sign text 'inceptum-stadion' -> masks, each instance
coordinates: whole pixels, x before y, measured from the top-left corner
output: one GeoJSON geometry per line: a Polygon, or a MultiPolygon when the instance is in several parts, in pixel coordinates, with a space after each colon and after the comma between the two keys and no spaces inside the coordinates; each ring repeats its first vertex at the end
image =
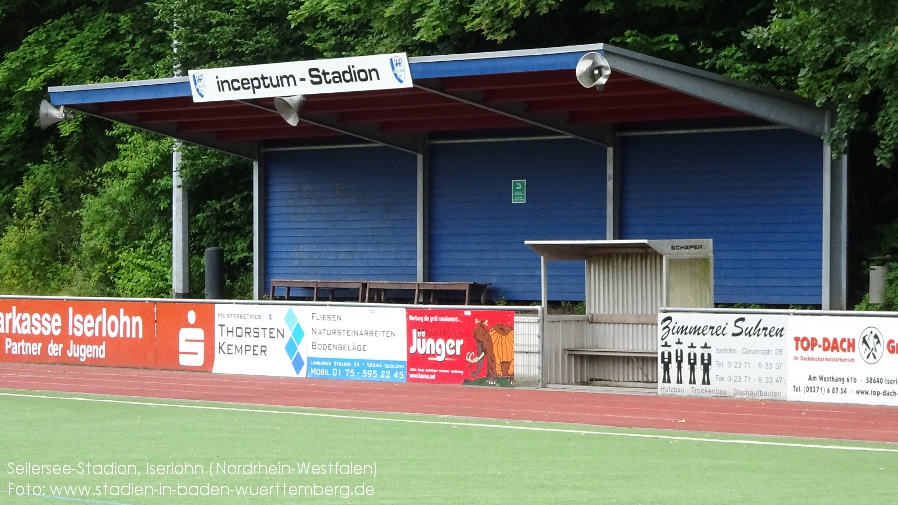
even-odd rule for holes
{"type": "Polygon", "coordinates": [[[389,54],[320,60],[291,62],[197,70],[189,70],[189,78],[194,102],[207,102],[320,94],[410,88],[413,84],[405,52],[389,54]]]}

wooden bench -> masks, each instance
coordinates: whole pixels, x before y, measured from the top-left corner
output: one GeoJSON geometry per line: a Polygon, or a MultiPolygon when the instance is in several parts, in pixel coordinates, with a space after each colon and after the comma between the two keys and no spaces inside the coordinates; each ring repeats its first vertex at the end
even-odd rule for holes
{"type": "Polygon", "coordinates": [[[480,298],[480,304],[486,304],[487,284],[471,282],[424,282],[402,281],[368,281],[365,298],[366,302],[370,300],[384,302],[386,301],[386,292],[391,290],[396,291],[413,291],[413,303],[436,303],[436,292],[456,292],[464,295],[464,305],[470,304],[472,296],[480,298]]]}
{"type": "Polygon", "coordinates": [[[464,304],[469,305],[471,301],[472,297],[479,299],[481,305],[486,304],[488,284],[477,283],[473,282],[420,282],[419,285],[419,291],[424,295],[430,294],[430,303],[432,304],[436,302],[435,294],[438,292],[455,292],[464,293],[464,304]]]}
{"type": "MultiPolygon", "coordinates": [[[[565,348],[563,350],[570,366],[573,362],[573,357],[577,356],[603,358],[628,358],[632,360],[647,382],[652,382],[651,375],[644,365],[645,359],[658,357],[658,351],[647,349],[636,349],[616,347],[611,348],[605,347],[599,347],[600,343],[587,343],[584,345],[593,345],[598,347],[565,348]]],[[[632,328],[636,325],[644,330],[650,330],[650,335],[657,335],[658,314],[654,313],[590,313],[586,315],[588,325],[604,325],[605,332],[614,331],[612,325],[627,325],[632,328]]]]}
{"type": "Polygon", "coordinates": [[[285,299],[290,299],[291,289],[306,289],[312,291],[312,301],[319,301],[321,291],[329,291],[328,299],[334,301],[336,290],[353,290],[358,292],[358,302],[376,301],[385,302],[387,297],[386,291],[411,291],[415,304],[422,303],[436,303],[436,292],[452,292],[463,294],[465,305],[470,304],[472,298],[479,298],[481,305],[486,303],[488,284],[469,282],[427,282],[405,281],[344,281],[271,279],[269,297],[274,300],[276,290],[280,288],[285,289],[285,299]]]}
{"type": "Polygon", "coordinates": [[[312,289],[312,301],[319,301],[319,292],[323,290],[329,292],[329,300],[333,301],[335,297],[335,291],[341,289],[356,290],[358,293],[358,301],[361,302],[366,292],[366,283],[361,281],[341,281],[319,280],[298,280],[272,279],[270,286],[270,299],[274,299],[275,291],[278,288],[285,288],[285,299],[290,299],[290,289],[312,289]]]}
{"type": "Polygon", "coordinates": [[[652,382],[651,376],[640,361],[636,358],[657,358],[659,352],[651,350],[639,349],[634,350],[624,349],[596,348],[565,348],[564,351],[568,357],[578,356],[617,357],[630,358],[641,371],[646,382],[652,382]]]}
{"type": "Polygon", "coordinates": [[[563,350],[568,354],[575,355],[606,356],[630,357],[634,358],[639,357],[658,357],[658,351],[648,350],[636,350],[614,349],[601,349],[579,348],[568,348],[563,350]]]}
{"type": "Polygon", "coordinates": [[[386,302],[386,294],[387,290],[414,291],[414,303],[418,303],[419,293],[419,287],[417,282],[395,281],[369,281],[366,288],[366,292],[364,300],[366,302],[372,301],[377,302],[386,302]]]}

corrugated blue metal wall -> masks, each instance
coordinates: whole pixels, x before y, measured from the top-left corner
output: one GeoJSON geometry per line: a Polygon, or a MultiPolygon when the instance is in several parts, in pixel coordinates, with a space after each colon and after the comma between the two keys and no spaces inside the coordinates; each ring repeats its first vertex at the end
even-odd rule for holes
{"type": "MultiPolygon", "coordinates": [[[[621,239],[713,238],[715,253],[715,303],[821,304],[823,147],[819,139],[786,130],[754,131],[623,137],[622,142],[621,239]]],[[[578,140],[544,140],[434,144],[430,148],[429,213],[430,279],[436,281],[471,281],[491,283],[493,299],[536,300],[540,297],[539,256],[524,245],[524,240],[601,239],[605,236],[605,149],[578,140]],[[512,180],[527,180],[527,203],[512,203],[512,180]]],[[[414,280],[416,276],[416,163],[413,155],[388,148],[350,148],[267,153],[267,204],[266,282],[272,278],[414,280]]],[[[583,300],[585,270],[581,262],[550,262],[549,297],[554,300],[583,300]]]]}
{"type": "Polygon", "coordinates": [[[414,280],[416,275],[416,156],[390,148],[373,147],[275,152],[266,153],[267,177],[267,202],[266,282],[273,278],[341,280],[414,280]]]}
{"type": "Polygon", "coordinates": [[[784,130],[757,131],[625,137],[622,142],[621,238],[710,238],[714,239],[715,303],[800,304],[820,304],[822,297],[822,216],[823,152],[821,140],[796,132],[784,130]]]}
{"type": "MultiPolygon", "coordinates": [[[[602,148],[579,140],[550,140],[438,144],[430,147],[430,272],[433,281],[465,280],[490,283],[492,298],[510,300],[538,300],[540,296],[540,257],[524,244],[524,240],[569,239],[600,239],[605,237],[605,181],[606,151],[602,148]],[[512,203],[512,180],[526,180],[526,203],[512,203]]],[[[556,300],[583,300],[585,272],[583,262],[554,262],[549,264],[549,298],[556,300]]]]}

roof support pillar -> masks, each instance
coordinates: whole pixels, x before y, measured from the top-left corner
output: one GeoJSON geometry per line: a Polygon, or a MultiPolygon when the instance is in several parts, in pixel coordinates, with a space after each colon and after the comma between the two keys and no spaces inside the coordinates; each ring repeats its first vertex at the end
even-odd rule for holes
{"type": "Polygon", "coordinates": [[[610,146],[606,150],[606,231],[605,236],[606,240],[619,240],[620,187],[620,168],[621,150],[619,138],[615,134],[610,146]]]}
{"type": "Polygon", "coordinates": [[[848,163],[846,153],[834,158],[832,149],[828,142],[823,141],[823,252],[823,279],[822,310],[846,310],[847,296],[847,190],[848,163]]]}
{"type": "Polygon", "coordinates": [[[181,148],[180,142],[175,142],[172,159],[172,298],[188,298],[190,294],[189,279],[189,225],[188,196],[187,191],[180,176],[181,148]]]}
{"type": "Polygon", "coordinates": [[[429,149],[425,139],[419,152],[416,156],[417,162],[417,204],[416,215],[417,225],[416,240],[417,244],[416,276],[418,282],[424,282],[429,280],[429,218],[428,214],[429,198],[429,149]]]}
{"type": "Polygon", "coordinates": [[[266,202],[266,174],[264,154],[260,152],[253,163],[253,299],[258,300],[264,295],[267,287],[265,281],[265,260],[266,252],[265,248],[266,238],[265,206],[266,202]]]}

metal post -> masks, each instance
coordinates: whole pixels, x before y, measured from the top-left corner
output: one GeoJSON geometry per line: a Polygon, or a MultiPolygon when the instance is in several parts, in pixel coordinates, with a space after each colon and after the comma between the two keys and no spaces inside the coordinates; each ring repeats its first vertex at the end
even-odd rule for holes
{"type": "Polygon", "coordinates": [[[545,257],[541,255],[541,292],[540,337],[539,376],[538,387],[542,388],[546,386],[547,382],[546,351],[547,344],[546,341],[546,321],[548,313],[547,276],[547,261],[545,257]]]}
{"type": "Polygon", "coordinates": [[[189,280],[189,218],[187,209],[188,203],[188,196],[180,175],[180,164],[181,160],[180,143],[175,143],[172,159],[172,290],[173,298],[188,298],[190,293],[189,280]]]}
{"type": "Polygon", "coordinates": [[[264,275],[266,270],[265,257],[266,248],[265,246],[267,234],[265,216],[267,173],[264,157],[260,151],[257,155],[257,160],[253,162],[253,300],[260,300],[260,294],[264,294],[266,290],[264,275]]]}
{"type": "MultiPolygon", "coordinates": [[[[173,148],[172,164],[172,298],[188,298],[190,293],[189,280],[189,229],[188,196],[180,175],[181,151],[181,143],[176,141],[173,148]]],[[[178,54],[178,40],[172,39],[173,59],[173,75],[177,77],[182,75],[180,60],[178,54]]],[[[173,28],[177,30],[177,11],[173,28]]]]}
{"type": "Polygon", "coordinates": [[[428,207],[429,189],[428,185],[429,171],[429,150],[426,142],[422,142],[421,152],[417,155],[416,216],[417,227],[416,232],[416,280],[422,282],[430,280],[429,267],[429,238],[428,207]]]}
{"type": "Polygon", "coordinates": [[[620,140],[615,136],[612,146],[606,149],[606,223],[605,238],[608,240],[615,240],[619,238],[620,191],[621,182],[620,179],[620,140]]]}

